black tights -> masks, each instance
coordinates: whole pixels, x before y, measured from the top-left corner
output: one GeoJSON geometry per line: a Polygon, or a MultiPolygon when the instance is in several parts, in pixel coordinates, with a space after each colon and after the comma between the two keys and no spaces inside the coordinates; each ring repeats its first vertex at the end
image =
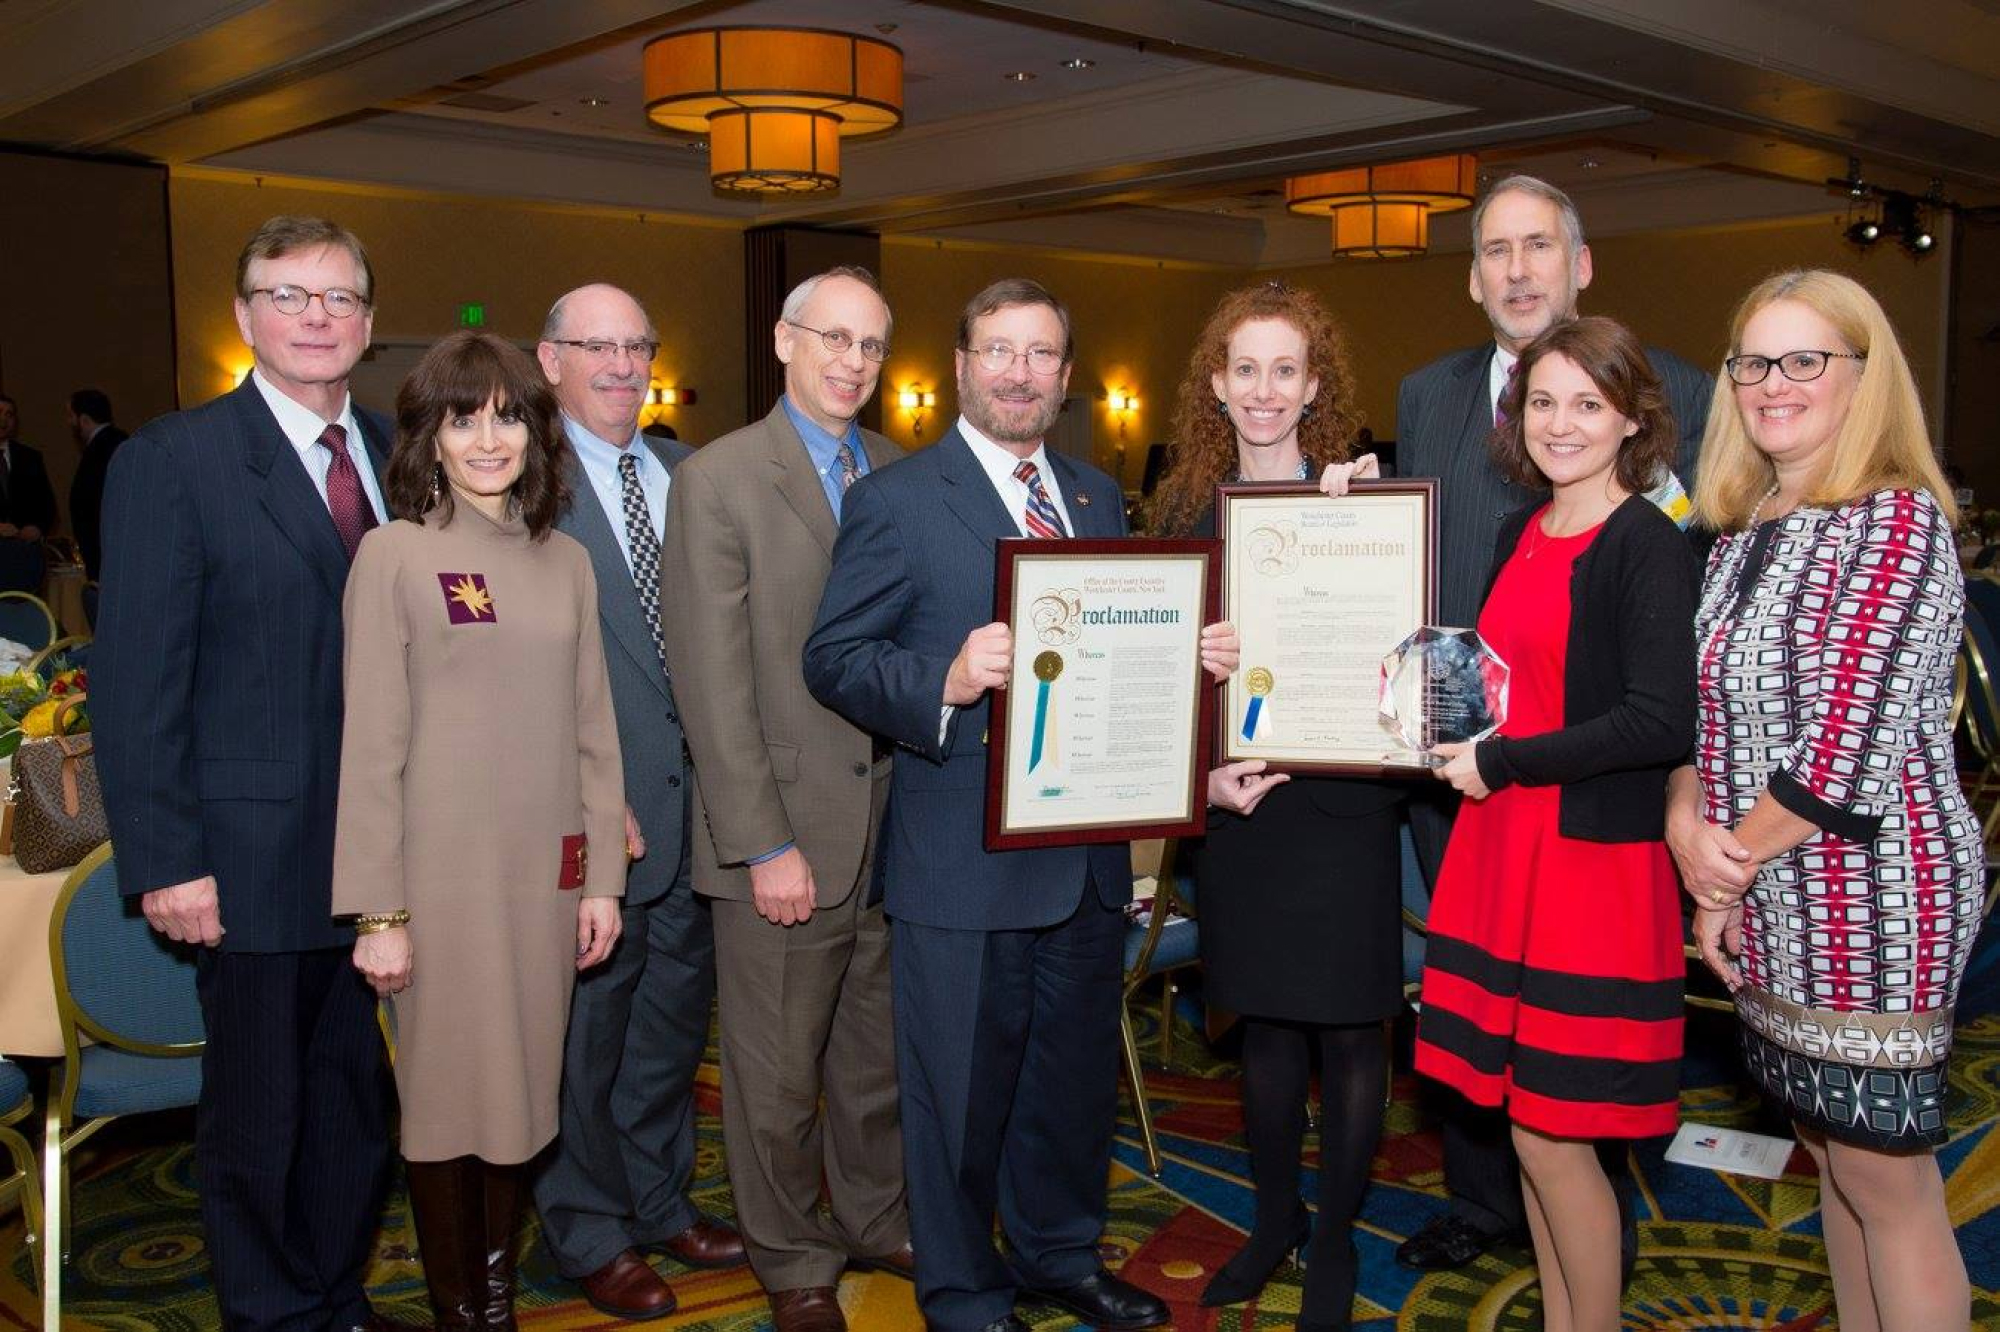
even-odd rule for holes
{"type": "Polygon", "coordinates": [[[1304,1209],[1299,1197],[1310,1058],[1316,1045],[1321,1062],[1320,1159],[1317,1194],[1318,1217],[1305,1256],[1306,1277],[1301,1319],[1346,1327],[1356,1286],[1350,1231],[1366,1187],[1383,1120],[1388,1045],[1381,1023],[1333,1026],[1245,1018],[1242,1054],[1244,1112],[1256,1206],[1253,1234],[1228,1266],[1245,1276],[1272,1270],[1303,1229],[1304,1209]]]}

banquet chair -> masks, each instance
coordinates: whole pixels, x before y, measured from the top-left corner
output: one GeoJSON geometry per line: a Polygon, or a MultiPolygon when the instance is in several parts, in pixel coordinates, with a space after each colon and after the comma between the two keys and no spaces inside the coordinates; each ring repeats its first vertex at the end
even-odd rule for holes
{"type": "Polygon", "coordinates": [[[43,1296],[46,1327],[57,1328],[62,1266],[70,1249],[69,1155],[117,1117],[194,1105],[199,1095],[203,1024],[196,993],[194,950],[165,941],[118,891],[111,845],[107,842],[86,856],[69,875],[53,908],[48,942],[64,1053],[47,1090],[43,1152],[43,1296]]]}
{"type": "Polygon", "coordinates": [[[0,592],[0,637],[23,645],[32,652],[41,650],[57,639],[58,633],[55,619],[47,604],[31,592],[12,590],[0,592]]]}
{"type": "Polygon", "coordinates": [[[9,538],[0,538],[0,589],[28,592],[43,586],[47,570],[47,556],[41,543],[9,538]]]}
{"type": "Polygon", "coordinates": [[[0,1148],[4,1148],[11,1161],[11,1170],[0,1176],[0,1206],[18,1191],[25,1224],[24,1233],[31,1255],[40,1239],[41,1213],[39,1176],[32,1147],[14,1126],[31,1117],[34,1107],[27,1075],[20,1067],[0,1056],[0,1148]]]}
{"type": "Polygon", "coordinates": [[[1120,1029],[1124,1061],[1150,1174],[1160,1176],[1160,1156],[1129,1007],[1137,990],[1151,979],[1161,977],[1160,1056],[1163,1066],[1170,1055],[1174,987],[1169,973],[1199,963],[1198,937],[1191,886],[1183,891],[1173,871],[1178,842],[1170,838],[1163,843],[1141,841],[1133,844],[1135,878],[1152,869],[1157,883],[1150,911],[1129,923],[1124,946],[1124,980],[1120,1009],[1120,1029]],[[1157,868],[1151,864],[1152,847],[1159,846],[1157,868]]]}

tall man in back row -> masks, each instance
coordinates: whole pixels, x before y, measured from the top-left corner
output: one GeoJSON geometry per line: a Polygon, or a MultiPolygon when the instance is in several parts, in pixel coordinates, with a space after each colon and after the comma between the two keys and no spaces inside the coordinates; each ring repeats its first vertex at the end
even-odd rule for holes
{"type": "Polygon", "coordinates": [[[570,503],[556,526],[584,546],[592,559],[628,802],[628,842],[642,855],[629,867],[619,943],[607,963],[578,976],[566,1038],[558,1140],[533,1184],[535,1201],[555,1264],[601,1313],[636,1321],[664,1317],[676,1308],[676,1296],[643,1255],[648,1249],[697,1267],[731,1267],[744,1261],[741,1241],[731,1228],[699,1214],[689,1194],[695,1161],[694,1081],[706,1041],[714,985],[713,942],[708,909],[693,893],[690,871],[688,770],[679,709],[665,665],[661,606],[678,592],[661,580],[660,557],[673,472],[692,452],[685,444],[643,437],[638,426],[659,341],[652,321],[629,292],[593,283],[559,297],[547,315],[537,356],[561,408],[570,503]]]}
{"type": "MultiPolygon", "coordinates": [[[[892,984],[904,1147],[920,1309],[933,1332],[1026,1332],[1014,1309],[1017,1293],[1060,1305],[1097,1329],[1149,1329],[1169,1320],[1164,1302],[1105,1271],[1099,1255],[1117,1091],[1120,969],[1131,869],[1127,843],[987,853],[982,844],[990,691],[1006,687],[1013,657],[1009,627],[993,622],[995,543],[1003,537],[1115,537],[1125,534],[1122,495],[1110,476],[1046,448],[1044,438],[1060,412],[1073,358],[1068,310],[1038,282],[1008,278],[976,295],[961,314],[955,358],[961,419],[936,445],[857,481],[847,493],[825,594],[804,651],[805,683],[822,703],[897,745],[888,811],[880,834],[894,955],[892,984]],[[992,1243],[996,1207],[1010,1248],[1004,1260],[992,1243]]],[[[1228,625],[1203,630],[1203,664],[1217,676],[1235,669],[1238,643],[1228,625]]]]}
{"type": "Polygon", "coordinates": [[[913,1274],[900,1148],[890,993],[889,928],[872,868],[891,771],[886,746],[810,696],[801,674],[801,649],[826,584],[845,492],[857,479],[903,456],[893,442],[856,424],[888,353],[890,310],[866,269],[838,268],[802,281],[787,297],[773,333],[785,391],[763,420],[709,443],[676,471],[664,568],[673,589],[666,642],[697,771],[695,890],[712,900],[716,951],[724,1134],[731,1185],[751,1264],[770,1298],[776,1332],[844,1332],[836,1285],[847,1263],[913,1274]]]}
{"type": "MultiPolygon", "coordinates": [[[[1397,473],[1407,477],[1440,477],[1439,616],[1443,625],[1475,626],[1503,519],[1530,500],[1533,493],[1501,475],[1486,445],[1496,423],[1498,403],[1522,349],[1556,322],[1576,317],[1578,295],[1593,279],[1593,263],[1574,204],[1561,190],[1535,178],[1515,175],[1496,183],[1474,210],[1469,292],[1488,317],[1493,340],[1447,355],[1405,377],[1398,391],[1397,473]]],[[[1498,1242],[1526,1242],[1519,1170],[1505,1115],[1454,1098],[1443,1119],[1444,1174],[1451,1205],[1398,1247],[1397,1260],[1419,1270],[1461,1266],[1498,1242]]],[[[1648,356],[1665,389],[1680,431],[1675,476],[1661,478],[1651,497],[1683,524],[1714,378],[1671,352],[1648,348],[1648,356]]],[[[1439,782],[1412,788],[1411,829],[1426,885],[1434,884],[1459,800],[1456,792],[1439,782]]],[[[1606,1165],[1619,1188],[1627,1271],[1635,1244],[1629,1182],[1621,1152],[1606,1165]]]]}
{"type": "Polygon", "coordinates": [[[149,923],[171,939],[198,946],[196,981],[206,1038],[195,1132],[196,1176],[217,1302],[225,1332],[324,1332],[376,1326],[361,1285],[388,1167],[388,1080],[373,991],[350,964],[355,930],[330,914],[333,841],[343,713],[342,595],[355,547],[385,516],[377,475],[393,442],[390,422],[352,404],[347,379],[371,338],[374,288],[366,253],[352,233],[322,218],[275,217],[253,235],[237,259],[235,317],[255,364],[241,386],[208,404],[149,422],[113,458],[105,499],[103,599],[91,665],[97,758],[121,893],[139,898],[149,923]]]}

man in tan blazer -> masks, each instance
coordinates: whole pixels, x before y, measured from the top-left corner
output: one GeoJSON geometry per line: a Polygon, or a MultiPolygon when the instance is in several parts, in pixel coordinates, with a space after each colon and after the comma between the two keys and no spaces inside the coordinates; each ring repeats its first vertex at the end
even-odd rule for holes
{"type": "Polygon", "coordinates": [[[900,1150],[886,924],[873,871],[874,845],[892,769],[885,747],[811,698],[802,679],[801,652],[827,580],[845,486],[902,455],[894,443],[855,424],[886,358],[892,317],[871,273],[842,267],[803,281],[788,297],[773,334],[786,391],[764,420],[713,441],[679,466],[671,493],[662,581],[676,590],[663,615],[668,657],[696,770],[694,888],[714,901],[726,1161],[751,1265],[770,1296],[777,1332],[838,1332],[846,1327],[834,1290],[846,1264],[909,1275],[913,1271],[900,1150]],[[823,1182],[831,1203],[829,1221],[817,1211],[823,1182]]]}

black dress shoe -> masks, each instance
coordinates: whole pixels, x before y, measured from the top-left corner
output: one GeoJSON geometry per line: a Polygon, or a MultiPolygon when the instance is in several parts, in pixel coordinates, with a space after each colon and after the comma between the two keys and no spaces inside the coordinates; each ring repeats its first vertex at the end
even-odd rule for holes
{"type": "Polygon", "coordinates": [[[1525,1234],[1515,1230],[1483,1231],[1458,1215],[1447,1213],[1434,1218],[1398,1246],[1395,1256],[1399,1265],[1418,1270],[1436,1270],[1463,1267],[1494,1246],[1517,1245],[1526,1242],[1525,1234]]]}
{"type": "Polygon", "coordinates": [[[1021,1294],[1059,1306],[1100,1332],[1132,1332],[1170,1325],[1171,1313],[1163,1300],[1101,1269],[1096,1273],[1074,1284],[1053,1288],[1023,1287],[1021,1294]]]}

